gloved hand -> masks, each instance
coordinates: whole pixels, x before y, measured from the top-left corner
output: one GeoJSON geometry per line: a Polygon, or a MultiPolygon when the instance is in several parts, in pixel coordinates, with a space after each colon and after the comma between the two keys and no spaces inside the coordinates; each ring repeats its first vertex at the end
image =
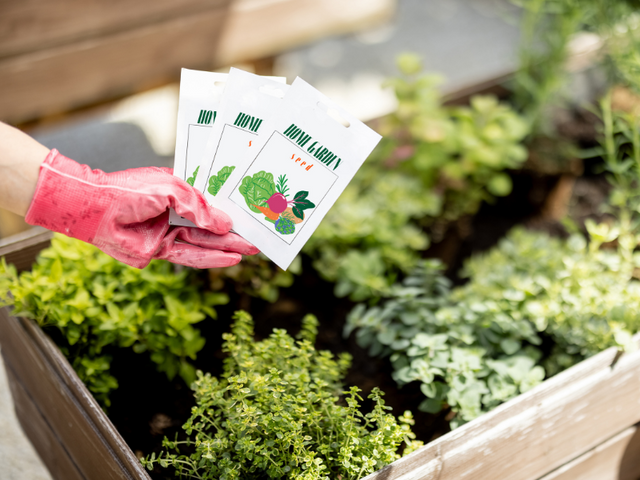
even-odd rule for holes
{"type": "Polygon", "coordinates": [[[239,263],[243,255],[257,254],[258,250],[243,238],[229,231],[233,221],[223,212],[209,206],[201,193],[171,174],[171,170],[153,167],[139,168],[111,173],[94,170],[65,157],[54,149],[47,156],[41,167],[35,192],[25,219],[28,224],[40,226],[92,244],[111,256],[134,267],[143,268],[154,258],[166,259],[174,263],[200,268],[210,268],[230,266],[239,263]],[[177,213],[195,223],[199,228],[186,227],[170,228],[168,223],[169,207],[174,208],[177,213]]]}

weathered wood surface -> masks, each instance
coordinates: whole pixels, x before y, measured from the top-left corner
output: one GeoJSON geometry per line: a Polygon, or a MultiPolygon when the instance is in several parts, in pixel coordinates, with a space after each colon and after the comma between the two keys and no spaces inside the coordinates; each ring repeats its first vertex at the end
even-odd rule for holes
{"type": "Polygon", "coordinates": [[[545,476],[540,480],[638,480],[640,475],[640,431],[637,426],[629,428],[583,455],[545,476]],[[630,454],[625,457],[626,452],[635,455],[635,462],[630,454]]]}
{"type": "Polygon", "coordinates": [[[498,407],[494,410],[430,443],[416,452],[369,476],[365,480],[458,480],[462,479],[485,480],[532,480],[537,479],[565,464],[640,421],[640,350],[620,356],[615,348],[611,348],[559,374],[526,393],[498,407]]]}
{"type": "Polygon", "coordinates": [[[56,480],[66,480],[79,473],[81,478],[87,480],[150,480],[145,471],[60,352],[31,321],[18,319],[9,315],[9,308],[0,309],[0,342],[3,357],[14,378],[23,388],[41,414],[44,423],[36,417],[36,426],[30,426],[31,418],[18,410],[19,417],[25,425],[25,432],[51,472],[60,472],[62,467],[51,453],[52,449],[49,443],[57,439],[70,458],[63,460],[70,473],[61,472],[56,480]],[[39,435],[39,429],[44,428],[44,424],[50,427],[50,435],[39,435]],[[105,430],[109,432],[108,439],[102,434],[105,430]]]}
{"type": "MultiPolygon", "coordinates": [[[[268,56],[329,34],[343,33],[379,22],[393,12],[396,0],[225,0],[173,2],[144,0],[130,9],[131,2],[101,0],[94,2],[82,2],[78,0],[57,0],[46,7],[30,24],[24,18],[26,14],[21,5],[24,0],[1,0],[0,43],[0,79],[0,120],[20,122],[121,96],[178,79],[181,67],[209,69],[268,56]],[[14,39],[11,34],[19,24],[27,24],[26,33],[14,39]],[[145,8],[155,3],[151,15],[145,16],[145,8]],[[48,20],[52,23],[40,33],[37,29],[48,20]],[[77,12],[67,6],[82,4],[77,12]],[[79,25],[70,27],[73,20],[79,25]],[[29,39],[29,32],[37,39],[29,39]]],[[[27,7],[47,2],[28,0],[27,7]]]]}
{"type": "Polygon", "coordinates": [[[0,0],[0,58],[25,53],[43,50],[56,46],[72,43],[78,40],[101,36],[162,21],[168,19],[226,6],[231,0],[138,0],[134,1],[124,0],[0,0]]]}
{"type": "Polygon", "coordinates": [[[42,227],[33,227],[26,231],[0,240],[0,257],[4,257],[7,263],[15,265],[19,271],[30,269],[40,251],[48,246],[54,233],[42,227]]]}
{"type": "Polygon", "coordinates": [[[5,365],[7,372],[7,376],[13,400],[16,415],[20,422],[22,429],[33,444],[38,446],[37,452],[53,479],[78,480],[87,480],[80,472],[63,444],[53,431],[47,420],[19,381],[9,366],[5,365]]]}

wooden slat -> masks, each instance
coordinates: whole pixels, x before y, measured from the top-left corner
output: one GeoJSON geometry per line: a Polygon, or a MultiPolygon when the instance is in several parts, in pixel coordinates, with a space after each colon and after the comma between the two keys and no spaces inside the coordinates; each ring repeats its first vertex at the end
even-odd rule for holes
{"type": "Polygon", "coordinates": [[[620,463],[618,480],[640,480],[640,423],[636,427],[636,431],[629,441],[620,463]]]}
{"type": "MultiPolygon", "coordinates": [[[[123,461],[122,457],[134,457],[133,453],[117,452],[110,446],[114,443],[114,437],[107,441],[92,419],[85,402],[81,403],[70,390],[46,356],[21,325],[19,320],[10,316],[6,307],[0,310],[0,343],[4,359],[6,363],[47,420],[53,433],[69,453],[73,461],[86,480],[146,480],[150,479],[139,463],[128,458],[123,461]]],[[[37,438],[31,438],[35,448],[38,452],[46,450],[37,438]]],[[[79,385],[79,389],[84,389],[83,397],[90,397],[89,393],[83,385],[79,385]]],[[[75,372],[75,382],[81,383],[75,372]]],[[[114,428],[110,435],[117,436],[114,428]]],[[[43,462],[47,462],[47,457],[42,455],[43,462]]],[[[63,476],[60,480],[67,478],[63,476]]]]}
{"type": "MultiPolygon", "coordinates": [[[[626,465],[624,478],[620,476],[623,458],[628,448],[635,448],[636,458],[640,456],[640,451],[633,441],[636,437],[640,437],[640,430],[635,426],[626,430],[548,475],[539,480],[638,480],[640,476],[640,466],[637,462],[633,470],[626,465]]],[[[630,455],[627,460],[632,460],[630,455]]]]}
{"type": "Polygon", "coordinates": [[[475,480],[532,480],[537,479],[574,459],[622,431],[640,421],[640,350],[618,357],[617,349],[611,348],[559,374],[526,393],[502,405],[366,478],[366,480],[415,480],[422,479],[455,480],[471,478],[475,480]]]}
{"type": "Polygon", "coordinates": [[[39,456],[47,468],[52,478],[56,480],[87,480],[78,469],[73,460],[40,411],[27,392],[17,379],[14,372],[7,367],[7,377],[13,399],[16,414],[27,437],[33,445],[38,445],[37,451],[39,456]]]}
{"type": "Polygon", "coordinates": [[[91,103],[119,97],[150,87],[177,80],[181,67],[209,69],[268,56],[328,34],[341,33],[379,22],[393,11],[396,0],[249,0],[237,0],[228,8],[224,6],[192,14],[186,14],[151,24],[94,37],[79,39],[71,43],[0,59],[0,119],[16,123],[84,106],[91,103]]]}
{"type": "Polygon", "coordinates": [[[82,411],[88,416],[118,459],[130,470],[134,471],[138,478],[147,478],[145,472],[138,459],[126,443],[84,384],[80,379],[67,360],[57,347],[34,322],[22,319],[22,326],[39,352],[46,360],[49,366],[55,370],[61,382],[67,387],[74,397],[82,411]]]}
{"type": "Polygon", "coordinates": [[[214,11],[205,14],[175,19],[164,23],[93,39],[89,39],[43,51],[0,60],[0,118],[7,121],[21,121],[76,108],[95,101],[122,96],[135,91],[147,82],[163,83],[176,80],[181,67],[201,67],[213,62],[215,47],[224,19],[224,11],[214,11]]]}
{"type": "Polygon", "coordinates": [[[213,9],[228,4],[232,0],[90,0],[0,0],[0,57],[36,51],[71,43],[80,39],[85,39],[160,22],[168,19],[213,9]]]}
{"type": "Polygon", "coordinates": [[[0,257],[4,257],[7,263],[15,265],[18,270],[22,271],[30,269],[40,251],[49,246],[54,233],[41,227],[32,227],[31,229],[0,240],[0,257]]]}

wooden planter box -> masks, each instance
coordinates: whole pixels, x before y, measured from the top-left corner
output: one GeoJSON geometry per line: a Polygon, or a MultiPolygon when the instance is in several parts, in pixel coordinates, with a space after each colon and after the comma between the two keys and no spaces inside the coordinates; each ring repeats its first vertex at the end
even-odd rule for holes
{"type": "MultiPolygon", "coordinates": [[[[640,480],[640,355],[640,351],[622,355],[613,347],[543,382],[537,387],[369,476],[367,480],[456,480],[468,478],[475,480],[615,480],[640,480]]],[[[133,454],[59,350],[33,321],[12,317],[9,308],[0,309],[0,341],[17,415],[27,435],[56,480],[73,480],[150,479],[133,454]]],[[[48,245],[52,234],[42,229],[33,230],[0,242],[0,254],[22,269],[28,268],[38,251],[48,245]]]]}
{"type": "Polygon", "coordinates": [[[181,68],[211,69],[267,58],[281,52],[329,35],[342,34],[376,25],[389,18],[395,10],[395,0],[179,0],[139,0],[132,2],[57,0],[4,0],[0,21],[0,119],[14,123],[25,122],[127,95],[178,80],[181,68]]]}

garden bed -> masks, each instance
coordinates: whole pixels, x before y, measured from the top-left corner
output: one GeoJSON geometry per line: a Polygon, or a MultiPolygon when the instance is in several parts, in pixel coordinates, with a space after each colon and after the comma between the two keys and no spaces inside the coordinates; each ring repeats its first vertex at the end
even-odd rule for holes
{"type": "MultiPolygon", "coordinates": [[[[566,239],[571,231],[584,231],[584,218],[601,218],[599,208],[611,187],[601,175],[582,177],[582,163],[569,154],[545,164],[547,153],[562,150],[554,141],[528,144],[528,155],[522,143],[526,128],[514,111],[489,97],[475,97],[468,108],[443,109],[436,100],[423,117],[440,119],[433,132],[451,132],[452,151],[443,146],[445,142],[428,138],[415,142],[391,136],[381,154],[370,162],[302,255],[303,273],[295,278],[247,258],[245,274],[193,271],[161,263],[140,274],[106,257],[90,260],[93,251],[59,243],[35,268],[47,290],[28,290],[39,305],[38,321],[59,326],[43,330],[30,320],[14,318],[6,307],[0,314],[0,340],[19,419],[55,478],[87,479],[98,478],[166,479],[168,473],[157,468],[147,475],[137,459],[162,451],[162,438],[178,436],[196,401],[183,380],[174,376],[176,361],[194,360],[187,365],[219,377],[222,372],[222,334],[229,331],[231,315],[238,307],[253,313],[256,337],[265,339],[274,327],[297,333],[303,315],[310,312],[319,319],[318,349],[349,353],[354,359],[344,383],[368,391],[379,386],[396,416],[409,409],[415,413],[414,433],[428,445],[366,477],[370,479],[520,479],[597,478],[640,479],[639,401],[640,353],[605,348],[612,344],[629,346],[637,315],[620,327],[620,307],[636,311],[637,289],[631,287],[633,269],[618,276],[610,226],[586,222],[590,234],[562,242],[518,229],[482,260],[466,266],[470,281],[455,294],[448,284],[464,284],[458,273],[464,260],[495,245],[514,225],[524,224],[566,239]],[[80,325],[100,334],[118,327],[130,335],[104,341],[90,357],[72,348],[81,336],[80,325]],[[458,135],[464,131],[506,163],[488,167],[458,135]],[[231,301],[206,311],[199,292],[208,279],[216,293],[224,287],[231,301]],[[203,311],[219,320],[206,319],[186,336],[168,320],[189,314],[203,320],[203,311]],[[133,323],[119,313],[140,306],[136,288],[157,297],[133,323]],[[207,338],[206,348],[179,351],[165,338],[189,338],[207,338]],[[101,387],[83,365],[84,358],[102,360],[101,387]],[[375,203],[386,182],[394,185],[394,206],[375,203]],[[377,231],[362,229],[364,209],[374,211],[377,231]],[[468,177],[455,172],[464,158],[476,163],[468,177]],[[488,123],[503,134],[494,144],[483,132],[488,123]],[[420,260],[434,257],[445,260],[448,280],[433,263],[420,260]],[[164,339],[153,343],[141,333],[141,324],[164,339]],[[427,149],[416,165],[404,161],[420,149],[427,149]],[[526,308],[544,306],[548,313],[528,315],[526,308]],[[63,303],[54,308],[51,299],[64,289],[63,303]],[[423,159],[445,158],[441,167],[426,164],[423,159]],[[122,303],[103,293],[107,287],[117,291],[122,303]],[[452,201],[450,210],[434,208],[438,201],[452,201]],[[169,299],[181,305],[180,313],[172,313],[169,299]],[[144,283],[153,280],[164,288],[155,291],[144,283]],[[92,275],[109,261],[104,277],[92,275]],[[345,329],[359,328],[356,335],[344,338],[345,329]],[[179,300],[172,291],[184,291],[189,300],[179,300]],[[626,337],[611,339],[618,326],[626,337]],[[370,358],[386,352],[392,360],[370,358]],[[399,244],[388,238],[389,232],[397,233],[399,244]],[[396,302],[384,314],[377,308],[396,302]],[[95,399],[108,406],[108,418],[95,399]],[[462,400],[463,393],[471,392],[473,400],[462,400]],[[449,421],[462,426],[450,432],[449,421]],[[595,191],[601,201],[589,202],[595,191]],[[96,394],[94,399],[80,377],[96,394]],[[67,318],[53,318],[61,310],[67,318]],[[77,369],[76,373],[56,343],[77,369]]],[[[0,256],[26,271],[51,238],[50,233],[37,229],[0,243],[0,256]]],[[[587,129],[563,134],[582,148],[596,145],[593,119],[587,119],[587,129]]],[[[401,124],[421,119],[397,117],[401,124]]],[[[628,254],[636,247],[621,243],[628,254]]]]}
{"type": "MultiPolygon", "coordinates": [[[[571,472],[600,468],[611,478],[633,479],[640,477],[640,446],[634,425],[640,421],[637,395],[640,379],[640,352],[619,356],[616,349],[609,349],[546,381],[541,385],[448,434],[446,411],[433,415],[415,411],[422,395],[416,385],[407,385],[401,391],[391,378],[388,362],[372,359],[351,340],[342,339],[343,319],[354,304],[346,299],[336,299],[328,306],[332,285],[313,275],[302,275],[289,291],[283,291],[279,302],[273,304],[257,299],[235,299],[234,304],[250,301],[244,307],[256,312],[257,334],[264,338],[274,326],[296,331],[301,313],[312,312],[318,315],[323,326],[318,339],[318,347],[335,351],[349,350],[356,358],[346,382],[367,390],[376,385],[388,394],[386,399],[396,412],[411,408],[416,414],[417,424],[414,429],[423,440],[436,439],[421,449],[369,477],[382,479],[459,478],[473,474],[473,478],[564,478],[582,478],[571,472]],[[617,478],[617,468],[628,472],[617,478]]],[[[148,360],[129,351],[113,363],[114,372],[121,381],[121,388],[115,391],[109,418],[105,415],[62,354],[32,321],[10,317],[8,309],[3,309],[0,325],[0,339],[18,415],[28,435],[55,478],[149,478],[136,458],[158,448],[163,434],[173,435],[188,415],[193,401],[187,388],[180,380],[169,382],[155,371],[148,360]],[[159,384],[170,387],[163,395],[159,384]]],[[[508,227],[534,215],[536,211],[513,213],[513,202],[505,201],[510,207],[500,213],[500,203],[477,215],[475,230],[485,237],[485,248],[495,242],[508,227]],[[486,235],[488,218],[503,228],[493,228],[493,239],[486,235]]],[[[34,230],[0,243],[0,254],[26,270],[39,250],[47,246],[51,237],[49,231],[34,230]]],[[[211,344],[199,356],[196,366],[215,374],[220,362],[219,347],[215,343],[227,326],[222,319],[199,325],[211,344]]],[[[231,307],[218,308],[221,318],[228,318],[231,307]]]]}
{"type": "MultiPolygon", "coordinates": [[[[367,478],[374,479],[463,478],[470,475],[478,479],[506,479],[581,478],[576,472],[600,468],[607,475],[598,478],[637,479],[640,475],[640,444],[635,426],[640,420],[640,351],[621,355],[616,348],[611,348],[555,376],[537,387],[438,439],[367,478]]],[[[136,457],[57,348],[32,321],[12,317],[5,307],[0,314],[0,340],[17,413],[25,431],[54,477],[61,479],[149,479],[136,457]]]]}

